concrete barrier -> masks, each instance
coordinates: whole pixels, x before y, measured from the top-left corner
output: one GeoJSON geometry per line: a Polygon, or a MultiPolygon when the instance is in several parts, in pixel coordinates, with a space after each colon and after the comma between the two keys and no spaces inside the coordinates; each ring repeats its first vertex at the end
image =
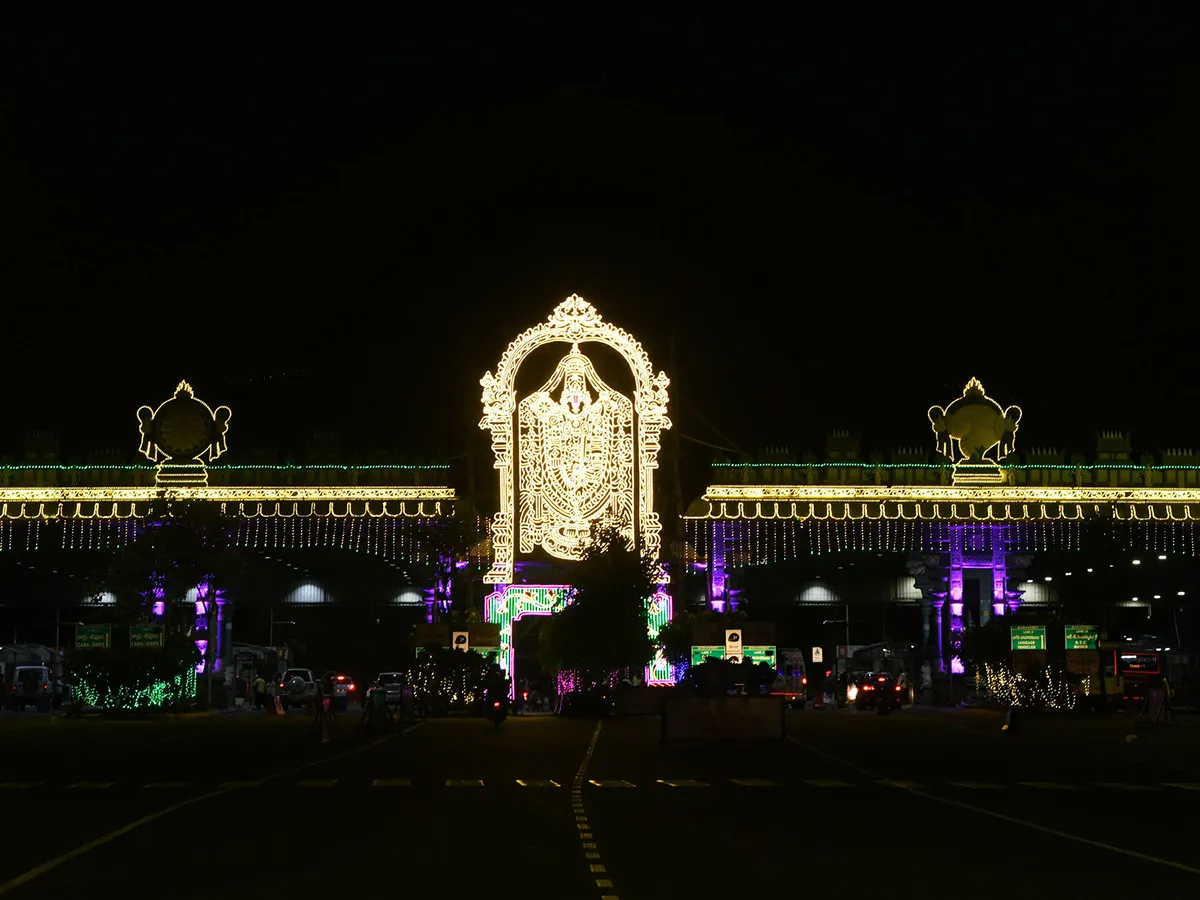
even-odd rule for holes
{"type": "Polygon", "coordinates": [[[615,711],[618,716],[655,716],[662,715],[665,702],[675,689],[670,687],[636,687],[619,690],[615,697],[615,711]]]}
{"type": "Polygon", "coordinates": [[[664,702],[661,724],[661,743],[673,746],[707,746],[783,744],[786,739],[786,707],[781,697],[716,697],[670,696],[664,702]]]}

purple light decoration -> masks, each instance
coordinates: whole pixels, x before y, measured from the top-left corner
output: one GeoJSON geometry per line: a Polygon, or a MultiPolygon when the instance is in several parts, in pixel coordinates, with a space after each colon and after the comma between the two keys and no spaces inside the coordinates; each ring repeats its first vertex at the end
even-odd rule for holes
{"type": "Polygon", "coordinates": [[[165,601],[161,600],[157,600],[153,602],[152,612],[155,617],[161,617],[165,615],[165,601]]]}
{"type": "Polygon", "coordinates": [[[963,615],[964,603],[960,602],[951,602],[951,612],[953,617],[960,617],[963,615]]]}
{"type": "Polygon", "coordinates": [[[725,611],[725,601],[723,600],[713,599],[711,603],[711,607],[716,613],[723,614],[725,611]]]}
{"type": "Polygon", "coordinates": [[[1006,611],[1006,605],[1004,601],[1000,601],[993,603],[993,611],[995,616],[1003,616],[1006,611]]]}
{"type": "Polygon", "coordinates": [[[951,670],[952,674],[965,674],[965,665],[959,657],[956,656],[951,659],[951,670]]]}
{"type": "Polygon", "coordinates": [[[208,642],[206,639],[198,639],[194,642],[200,655],[200,659],[197,663],[195,668],[196,674],[203,674],[205,669],[206,653],[208,642]]]}

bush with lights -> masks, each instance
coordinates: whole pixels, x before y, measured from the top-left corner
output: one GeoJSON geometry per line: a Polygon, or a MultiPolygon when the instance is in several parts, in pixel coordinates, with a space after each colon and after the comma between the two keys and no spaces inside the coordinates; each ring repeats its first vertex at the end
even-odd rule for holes
{"type": "Polygon", "coordinates": [[[483,701],[490,680],[498,676],[500,671],[497,665],[476,652],[463,652],[444,647],[427,647],[420,652],[416,661],[407,672],[408,681],[416,693],[424,699],[435,713],[457,708],[468,708],[483,701]]]}
{"type": "Polygon", "coordinates": [[[747,695],[754,696],[767,694],[779,675],[770,664],[749,662],[733,663],[722,658],[710,657],[701,664],[690,666],[677,686],[677,690],[709,697],[727,696],[738,693],[743,686],[747,695]]]}
{"type": "Polygon", "coordinates": [[[197,694],[196,664],[200,657],[195,645],[186,634],[166,632],[162,648],[137,648],[121,647],[120,635],[125,629],[119,626],[113,632],[113,646],[102,649],[75,650],[70,654],[68,670],[77,703],[89,708],[116,710],[155,709],[176,709],[189,707],[197,694]]]}

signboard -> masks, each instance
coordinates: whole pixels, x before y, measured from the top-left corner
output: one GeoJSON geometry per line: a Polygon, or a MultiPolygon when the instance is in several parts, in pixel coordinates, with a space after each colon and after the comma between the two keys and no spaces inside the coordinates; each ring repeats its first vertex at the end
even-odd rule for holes
{"type": "Polygon", "coordinates": [[[742,655],[742,631],[739,629],[727,629],[725,633],[725,651],[724,655],[726,659],[733,663],[740,663],[742,655]]]}
{"type": "MultiPolygon", "coordinates": [[[[777,647],[769,645],[748,645],[739,649],[739,659],[743,658],[753,664],[766,663],[775,668],[777,657],[777,647]]],[[[691,666],[701,665],[710,658],[726,659],[726,648],[721,645],[693,645],[691,649],[691,666]]]]}
{"type": "Polygon", "coordinates": [[[155,625],[131,624],[129,632],[129,647],[134,648],[162,648],[164,641],[163,627],[155,625]]]}
{"type": "Polygon", "coordinates": [[[1069,625],[1064,628],[1065,636],[1065,647],[1066,651],[1079,650],[1093,650],[1098,649],[1098,630],[1096,626],[1088,625],[1069,625]]]}
{"type": "Polygon", "coordinates": [[[812,661],[815,663],[823,663],[823,648],[819,646],[814,646],[812,649],[812,661]]]}
{"type": "Polygon", "coordinates": [[[75,649],[105,649],[111,646],[111,625],[76,625],[75,649]]]}
{"type": "Polygon", "coordinates": [[[1046,629],[1042,624],[1035,626],[1011,626],[1011,650],[1016,651],[1046,651],[1046,629]]]}
{"type": "Polygon", "coordinates": [[[693,645],[691,649],[691,665],[696,666],[704,663],[708,658],[713,657],[720,659],[724,659],[724,652],[725,648],[721,645],[693,645]]]}
{"type": "Polygon", "coordinates": [[[743,660],[754,665],[765,664],[770,665],[773,669],[776,668],[776,646],[752,646],[748,645],[743,647],[743,660]]]}
{"type": "Polygon", "coordinates": [[[451,639],[451,645],[452,649],[465,652],[470,649],[468,632],[452,632],[451,639]]]}

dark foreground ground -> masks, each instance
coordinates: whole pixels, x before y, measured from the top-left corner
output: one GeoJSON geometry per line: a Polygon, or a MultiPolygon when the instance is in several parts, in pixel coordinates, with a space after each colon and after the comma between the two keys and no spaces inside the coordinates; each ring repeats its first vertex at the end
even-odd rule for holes
{"type": "Polygon", "coordinates": [[[491,896],[598,900],[605,897],[847,895],[914,897],[948,892],[983,897],[1123,897],[1164,890],[1195,897],[1200,887],[1194,820],[1200,809],[1200,727],[1134,728],[1127,722],[1030,722],[1022,735],[1004,735],[988,713],[910,711],[887,717],[849,712],[793,713],[787,745],[753,752],[662,751],[655,719],[561,720],[545,717],[509,719],[498,731],[478,719],[442,719],[375,743],[354,739],[346,718],[341,739],[323,746],[307,741],[307,720],[238,716],[141,722],[0,720],[0,802],[5,810],[5,849],[0,855],[0,895],[16,897],[162,896],[192,898],[437,892],[438,896],[491,896]]]}

